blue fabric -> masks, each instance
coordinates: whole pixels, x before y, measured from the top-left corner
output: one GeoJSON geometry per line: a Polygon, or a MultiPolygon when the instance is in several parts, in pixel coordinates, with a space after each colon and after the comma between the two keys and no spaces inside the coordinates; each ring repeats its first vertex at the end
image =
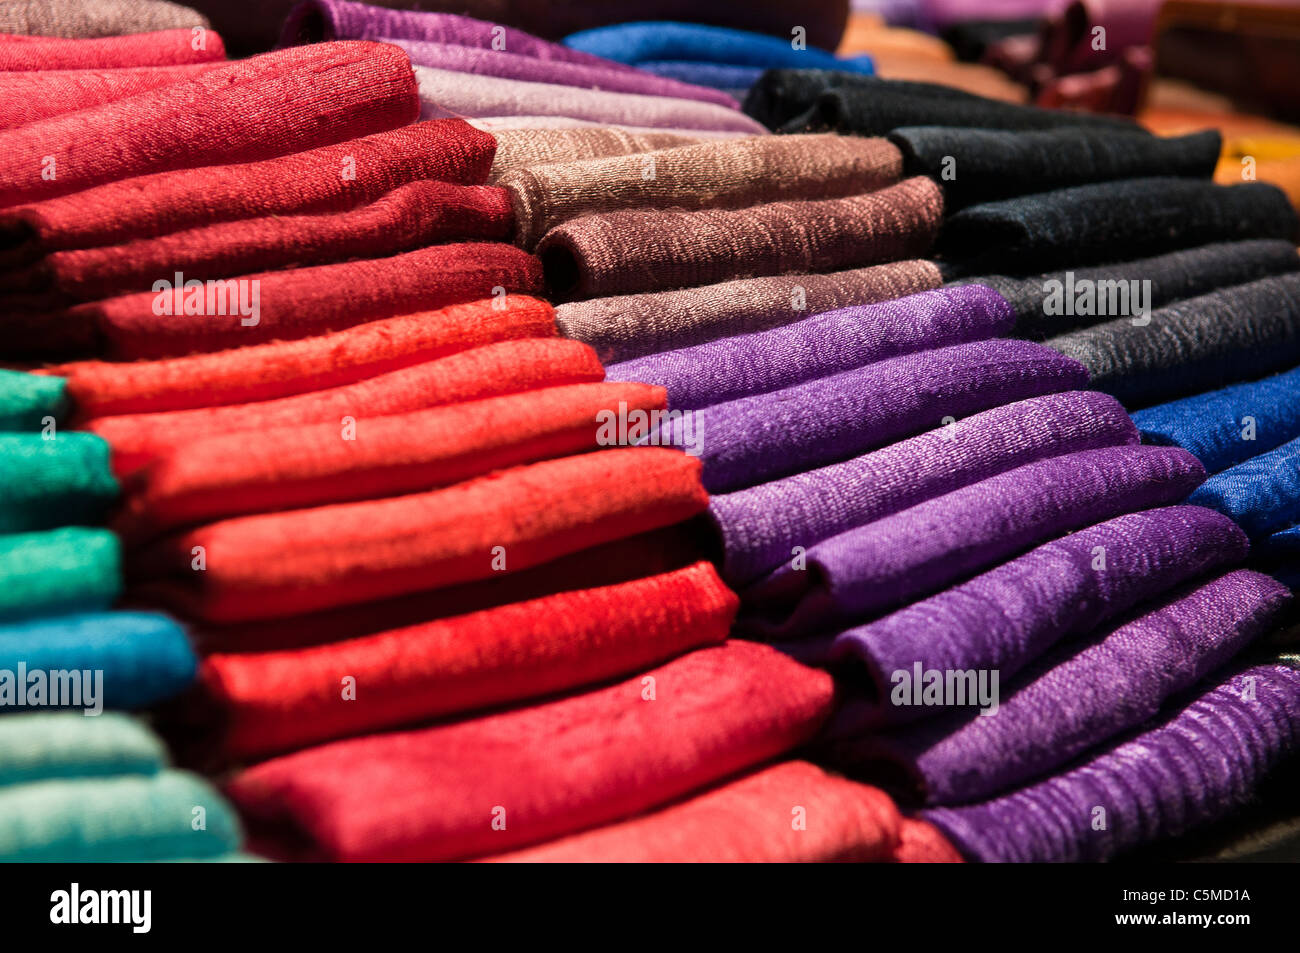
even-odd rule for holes
{"type": "Polygon", "coordinates": [[[1257,381],[1230,386],[1137,411],[1131,415],[1146,443],[1180,446],[1199,458],[1211,475],[1273,449],[1300,436],[1300,367],[1290,371],[1257,381]],[[1243,439],[1245,417],[1254,418],[1254,440],[1243,439]]]}
{"type": "Polygon", "coordinates": [[[1191,494],[1187,502],[1217,510],[1234,519],[1253,540],[1300,522],[1300,439],[1295,439],[1272,451],[1250,459],[1214,475],[1191,494]]]}
{"type": "Polygon", "coordinates": [[[794,49],[791,40],[727,28],[665,21],[618,24],[574,33],[564,39],[565,46],[609,59],[633,65],[651,61],[685,61],[771,68],[828,69],[865,74],[874,73],[871,57],[863,56],[841,59],[826,51],[813,47],[794,49]]]}
{"type": "Polygon", "coordinates": [[[102,671],[102,701],[105,708],[141,708],[175,695],[192,683],[197,671],[197,658],[181,625],[162,613],[130,612],[104,612],[48,618],[0,626],[0,671],[17,672],[20,661],[28,671],[83,670],[102,671]]]}
{"type": "Polygon", "coordinates": [[[666,78],[725,91],[734,94],[746,92],[764,71],[764,67],[689,61],[648,61],[637,64],[639,68],[666,78]]]}

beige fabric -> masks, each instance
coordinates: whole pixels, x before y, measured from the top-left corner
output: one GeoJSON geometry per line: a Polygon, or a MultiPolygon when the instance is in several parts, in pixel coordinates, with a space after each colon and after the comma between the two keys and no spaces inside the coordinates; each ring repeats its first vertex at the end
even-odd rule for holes
{"type": "Polygon", "coordinates": [[[4,0],[0,5],[0,33],[6,34],[74,38],[93,38],[210,25],[206,17],[187,7],[164,0],[4,0]]]}
{"type": "Polygon", "coordinates": [[[504,177],[518,170],[541,164],[566,163],[612,156],[623,156],[687,144],[698,140],[686,134],[656,131],[632,132],[616,127],[581,127],[558,129],[511,129],[491,130],[497,141],[497,149],[487,184],[496,184],[504,177]]]}

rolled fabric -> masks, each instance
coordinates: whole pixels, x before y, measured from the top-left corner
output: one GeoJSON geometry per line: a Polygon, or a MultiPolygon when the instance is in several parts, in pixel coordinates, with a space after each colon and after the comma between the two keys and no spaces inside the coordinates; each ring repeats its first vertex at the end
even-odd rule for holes
{"type": "Polygon", "coordinates": [[[657,384],[667,389],[669,405],[675,409],[696,409],[734,399],[777,390],[905,354],[1000,336],[1011,328],[1011,315],[1007,303],[992,289],[972,286],[960,289],[938,289],[903,298],[824,313],[784,326],[611,365],[607,369],[607,379],[657,384]]]}
{"type": "Polygon", "coordinates": [[[116,537],[107,530],[65,527],[53,530],[0,536],[0,621],[5,623],[47,615],[75,612],[90,612],[105,609],[117,598],[122,588],[122,564],[120,546],[116,537]]]}
{"type": "Polygon", "coordinates": [[[536,165],[577,162],[584,160],[627,155],[688,144],[699,140],[688,135],[665,131],[633,133],[621,127],[581,127],[546,129],[504,129],[493,133],[498,147],[487,180],[487,184],[499,184],[500,180],[511,173],[536,165]]]}
{"type": "Polygon", "coordinates": [[[809,740],[830,711],[833,687],[829,675],[803,666],[767,646],[730,640],[722,646],[698,650],[633,678],[583,694],[443,726],[337,742],[262,763],[235,776],[226,790],[249,824],[254,844],[273,856],[299,856],[340,860],[433,860],[480,856],[523,847],[638,814],[759,764],[809,740]],[[372,782],[360,787],[349,778],[369,777],[372,782]],[[494,810],[506,823],[491,824],[494,810]]]}
{"type": "Polygon", "coordinates": [[[109,507],[118,497],[120,489],[111,471],[108,445],[98,437],[87,433],[65,432],[48,439],[38,434],[0,434],[0,533],[27,532],[74,524],[95,525],[103,522],[109,507]]]}
{"type": "Polygon", "coordinates": [[[769,638],[794,638],[829,626],[861,620],[933,592],[1028,548],[1101,520],[1181,500],[1205,478],[1199,461],[1181,449],[1124,446],[1082,451],[1034,462],[940,496],[806,548],[807,569],[782,566],[746,591],[746,607],[753,607],[745,630],[769,638]]]}
{"type": "Polygon", "coordinates": [[[1019,274],[1068,266],[1096,264],[1104,260],[1188,248],[1209,242],[1245,239],[1283,239],[1294,242],[1300,228],[1295,211],[1279,188],[1262,183],[1223,186],[1188,179],[1144,178],[1084,185],[978,205],[959,211],[945,222],[937,250],[952,275],[971,275],[989,272],[1019,274]]]}
{"type": "Polygon", "coordinates": [[[222,759],[248,761],[325,742],[552,694],[642,671],[682,653],[725,641],[738,601],[708,562],[682,570],[616,585],[568,592],[356,639],[292,651],[208,656],[204,661],[194,705],[202,720],[185,729],[211,732],[209,752],[222,759]],[[357,680],[357,704],[339,704],[339,672],[357,680]]]}
{"type": "Polygon", "coordinates": [[[167,751],[161,740],[136,718],[115,712],[106,712],[90,720],[79,712],[28,712],[0,717],[0,790],[12,785],[51,780],[134,774],[144,775],[158,773],[167,762],[167,751]]]}
{"type": "MultiPolygon", "coordinates": [[[[53,672],[94,673],[96,698],[84,694],[92,688],[85,685],[69,703],[72,708],[141,709],[176,695],[193,682],[199,664],[183,627],[162,613],[128,612],[102,612],[77,615],[61,615],[0,625],[0,671],[17,672],[22,665],[30,675],[40,672],[48,674],[47,696],[32,704],[58,706],[53,672]]],[[[11,697],[6,705],[18,705],[18,701],[11,697]]]]}
{"type": "Polygon", "coordinates": [[[174,29],[128,35],[78,39],[39,37],[23,38],[21,42],[0,42],[0,72],[60,70],[94,70],[156,66],[169,66],[225,60],[225,49],[222,39],[216,32],[200,27],[189,29],[174,29]]]}
{"type": "Polygon", "coordinates": [[[750,584],[791,558],[793,546],[808,546],[927,500],[1041,459],[1077,451],[1137,443],[1137,435],[1127,415],[1113,398],[1094,392],[1073,391],[1009,403],[847,461],[807,471],[742,490],[711,497],[709,515],[721,539],[723,576],[738,588],[750,584]]]}
{"type": "Polygon", "coordinates": [[[470,117],[466,120],[474,127],[496,134],[503,131],[514,132],[529,130],[603,129],[614,128],[639,137],[647,136],[672,135],[694,140],[724,139],[745,137],[756,134],[751,130],[726,130],[668,126],[657,127],[602,121],[557,114],[520,114],[516,115],[470,117]]]}
{"type": "Polygon", "coordinates": [[[1229,515],[1254,539],[1300,522],[1300,439],[1294,439],[1273,450],[1248,459],[1212,476],[1193,493],[1188,501],[1229,515]]]}
{"type": "Polygon", "coordinates": [[[998,671],[1000,682],[1009,679],[1057,643],[1085,634],[1145,602],[1211,571],[1244,560],[1250,544],[1231,519],[1199,506],[1169,506],[1123,515],[1054,540],[956,586],[876,620],[835,635],[827,658],[831,663],[859,662],[871,679],[874,690],[858,696],[840,710],[828,734],[838,739],[860,737],[883,724],[912,721],[935,714],[929,707],[890,704],[891,676],[920,664],[923,671],[998,671]]]}
{"type": "Polygon", "coordinates": [[[443,489],[380,500],[349,503],[224,520],[163,541],[141,553],[131,566],[141,594],[183,607],[190,615],[216,622],[282,617],[488,578],[495,572],[523,569],[595,545],[680,522],[704,510],[708,499],[699,482],[699,462],[678,451],[665,448],[615,448],[511,469],[443,489]],[[196,545],[205,555],[206,571],[191,571],[196,545]]]}
{"type": "Polygon", "coordinates": [[[561,386],[365,420],[353,441],[341,440],[338,422],[273,427],[260,431],[260,439],[252,443],[244,431],[185,441],[135,474],[113,529],[131,541],[165,528],[253,513],[399,495],[445,486],[497,470],[597,448],[603,417],[665,409],[664,390],[646,385],[593,383],[561,386]]]}
{"type": "Polygon", "coordinates": [[[43,430],[51,420],[57,424],[65,417],[70,407],[66,382],[61,379],[15,371],[0,368],[0,432],[21,432],[43,430]]]}
{"type": "Polygon", "coordinates": [[[231,807],[207,781],[187,772],[165,769],[155,774],[45,781],[0,788],[0,862],[57,862],[80,863],[159,861],[181,858],[204,859],[237,851],[241,842],[240,824],[231,807]],[[203,808],[205,824],[195,826],[195,807],[203,808]]]}
{"type": "Polygon", "coordinates": [[[1090,128],[1059,128],[1037,131],[1017,131],[937,126],[911,126],[895,129],[888,138],[902,150],[907,175],[927,175],[941,183],[947,207],[952,208],[1087,183],[1151,176],[1169,176],[1210,179],[1222,148],[1222,138],[1217,129],[1165,139],[1141,132],[1126,135],[1090,128]]]}
{"type": "Polygon", "coordinates": [[[190,79],[222,64],[218,62],[167,66],[152,66],[112,69],[73,69],[6,73],[0,79],[0,128],[9,128],[116,101],[162,86],[190,79]]]}
{"type": "Polygon", "coordinates": [[[95,418],[86,426],[112,446],[114,471],[127,474],[174,449],[204,437],[328,422],[336,426],[336,439],[342,439],[347,417],[355,419],[357,432],[364,430],[367,419],[546,387],[603,380],[604,370],[587,345],[563,339],[528,339],[490,344],[349,384],[270,400],[217,407],[95,418]]]}
{"type": "Polygon", "coordinates": [[[1047,345],[1082,362],[1090,370],[1092,386],[1115,396],[1131,410],[1290,368],[1300,363],[1300,273],[1262,279],[1181,301],[1151,313],[1149,326],[1135,326],[1131,318],[1122,318],[1047,340],[1047,345]]]}
{"type": "Polygon", "coordinates": [[[159,31],[178,28],[209,27],[209,21],[194,9],[166,0],[131,0],[127,2],[104,2],[86,3],[81,0],[9,0],[0,7],[0,34],[77,38],[87,38],[159,31]]]}
{"type": "Polygon", "coordinates": [[[509,191],[517,225],[516,242],[530,249],[552,228],[587,214],[639,208],[682,209],[737,209],[776,201],[811,200],[853,195],[892,185],[900,178],[901,160],[897,149],[883,140],[825,136],[754,137],[687,145],[645,153],[534,167],[511,173],[499,183],[509,191]]]}
{"type": "Polygon", "coordinates": [[[188,279],[210,280],[303,265],[319,265],[356,258],[380,258],[450,240],[509,240],[514,228],[508,192],[492,186],[465,186],[424,179],[401,185],[373,202],[340,212],[266,216],[205,226],[116,245],[54,252],[28,267],[0,277],[0,289],[20,292],[11,301],[34,297],[56,305],[142,291],[151,286],[158,276],[184,272],[188,279]]]}
{"type": "Polygon", "coordinates": [[[493,161],[494,138],[456,118],[422,123],[260,161],[218,165],[144,175],[107,183],[73,195],[0,210],[0,261],[7,266],[26,264],[48,252],[119,244],[188,229],[261,216],[337,212],[370,202],[408,182],[429,179],[471,185],[483,182],[493,161]]]}
{"type": "Polygon", "coordinates": [[[695,61],[648,61],[637,64],[638,68],[657,76],[674,79],[681,82],[720,90],[739,101],[764,71],[764,67],[752,66],[741,66],[695,61]]]}
{"type": "Polygon", "coordinates": [[[942,214],[942,195],[934,182],[919,176],[873,192],[844,198],[771,203],[738,210],[627,210],[586,216],[553,228],[538,245],[549,287],[559,296],[586,298],[700,286],[740,278],[849,268],[924,255],[934,241],[942,214]]]}
{"type": "Polygon", "coordinates": [[[1045,273],[1028,279],[994,275],[961,279],[954,284],[985,284],[997,290],[1012,306],[1016,315],[1015,336],[1040,340],[1106,321],[1110,307],[1101,296],[1114,294],[1122,301],[1126,285],[1128,301],[1134,302],[1134,288],[1144,294],[1146,307],[1155,308],[1224,288],[1279,274],[1300,270],[1300,258],[1293,243],[1282,240],[1250,240],[1211,244],[1132,261],[1045,273]],[[1048,314],[1048,300],[1059,294],[1061,307],[1052,306],[1058,313],[1048,314]],[[1149,292],[1131,283],[1150,281],[1149,292]]]}
{"type": "Polygon", "coordinates": [[[933,262],[913,260],[817,275],[799,275],[743,279],[674,291],[607,297],[560,305],[556,311],[556,322],[564,335],[585,341],[607,362],[627,361],[660,351],[679,349],[738,334],[755,332],[797,321],[810,315],[891,299],[938,287],[941,277],[933,262]]]}
{"type": "Polygon", "coordinates": [[[1146,443],[1180,446],[1197,456],[1211,474],[1218,473],[1300,437],[1300,367],[1269,378],[1235,385],[1137,411],[1132,415],[1146,443]]]}
{"type": "Polygon", "coordinates": [[[957,418],[1013,401],[1083,387],[1088,379],[1081,365],[1030,342],[990,340],[905,355],[780,390],[726,402],[692,413],[692,423],[700,439],[705,486],[712,492],[729,492],[852,457],[921,431],[941,426],[945,417],[957,418]]]}
{"type": "Polygon", "coordinates": [[[11,159],[0,173],[0,204],[9,205],[55,197],[134,175],[197,167],[217,161],[229,163],[261,160],[404,126],[416,117],[418,95],[405,52],[383,44],[341,43],[278,51],[208,71],[193,79],[143,93],[125,100],[0,132],[0,146],[11,159]]]}
{"type": "MultiPolygon", "coordinates": [[[[495,862],[538,863],[679,863],[886,862],[898,860],[906,822],[890,798],[879,789],[831,775],[805,761],[788,761],[760,770],[644,816],[601,827],[530,848],[489,858],[495,862]],[[801,809],[807,827],[794,830],[791,815],[801,809]]],[[[930,837],[927,862],[957,861],[960,857],[937,836],[930,837]]]]}
{"type": "Polygon", "coordinates": [[[990,862],[1070,862],[1106,860],[1127,849],[1162,838],[1175,837],[1245,804],[1267,771],[1292,750],[1300,722],[1300,672],[1290,664],[1271,663],[1237,671],[1149,729],[1102,750],[1066,772],[978,805],[928,810],[921,816],[938,827],[968,859],[990,862]],[[1106,830],[1093,829],[1098,807],[1105,810],[1106,830]]]}
{"type": "Polygon", "coordinates": [[[654,128],[716,130],[765,135],[766,129],[735,108],[714,103],[666,96],[586,89],[543,82],[531,82],[417,66],[414,70],[421,102],[421,117],[426,119],[453,116],[569,116],[592,121],[654,128]]]}

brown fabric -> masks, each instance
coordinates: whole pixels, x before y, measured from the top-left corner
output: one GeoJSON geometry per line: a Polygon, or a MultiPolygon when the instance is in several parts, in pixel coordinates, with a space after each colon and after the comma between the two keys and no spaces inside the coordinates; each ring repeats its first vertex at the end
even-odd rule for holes
{"type": "Polygon", "coordinates": [[[683,145],[697,141],[696,137],[670,132],[654,132],[634,133],[621,128],[596,126],[546,129],[510,129],[493,132],[498,145],[487,183],[496,184],[507,175],[534,165],[572,162],[607,157],[628,155],[683,145]]]}
{"type": "Polygon", "coordinates": [[[531,167],[511,174],[499,183],[509,191],[516,218],[516,242],[530,249],[552,228],[582,215],[637,208],[735,209],[782,200],[821,199],[858,194],[898,182],[903,171],[901,150],[885,139],[849,137],[827,134],[760,137],[699,143],[645,153],[531,167]]]}
{"type": "Polygon", "coordinates": [[[210,26],[208,19],[193,9],[163,0],[6,0],[0,3],[0,34],[78,38],[93,38],[185,28],[210,26]]]}
{"type": "Polygon", "coordinates": [[[764,330],[830,310],[891,299],[939,287],[942,281],[938,267],[931,261],[911,260],[826,274],[744,279],[684,290],[601,298],[562,305],[556,309],[556,322],[563,334],[591,345],[606,364],[662,351],[695,345],[727,336],[764,330]]]}
{"type": "Polygon", "coordinates": [[[538,248],[551,292],[558,298],[584,298],[692,287],[739,278],[834,270],[923,256],[933,246],[944,205],[939,187],[929,178],[915,177],[881,190],[844,198],[815,201],[778,202],[736,210],[629,210],[590,215],[566,223],[548,232],[538,248]]]}

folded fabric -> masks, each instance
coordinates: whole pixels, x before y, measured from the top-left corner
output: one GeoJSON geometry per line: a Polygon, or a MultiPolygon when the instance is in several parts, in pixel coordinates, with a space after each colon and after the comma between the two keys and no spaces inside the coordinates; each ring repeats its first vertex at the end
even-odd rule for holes
{"type": "Polygon", "coordinates": [[[6,714],[0,721],[0,791],[10,785],[50,780],[134,774],[144,775],[158,773],[167,762],[167,751],[161,740],[136,718],[113,711],[89,719],[79,712],[28,712],[19,714],[6,714]]]}
{"type": "Polygon", "coordinates": [[[1148,324],[1135,325],[1134,319],[1122,318],[1047,340],[1047,345],[1082,362],[1090,370],[1092,386],[1114,395],[1130,410],[1216,388],[1235,381],[1254,378],[1300,364],[1300,273],[1266,278],[1181,301],[1151,313],[1148,324]]]}
{"type": "MultiPolygon", "coordinates": [[[[900,860],[904,826],[908,824],[888,796],[878,789],[831,775],[806,761],[788,761],[763,769],[647,815],[570,836],[538,846],[489,858],[495,862],[542,863],[678,863],[887,862],[900,860]],[[806,826],[796,826],[801,817],[806,826]]],[[[910,862],[956,862],[960,856],[930,827],[924,855],[909,855],[910,862]]]]}
{"type": "Polygon", "coordinates": [[[162,542],[140,554],[132,568],[142,593],[182,606],[192,615],[216,622],[281,617],[487,578],[495,573],[527,568],[581,549],[679,522],[704,510],[708,499],[699,482],[699,462],[669,448],[617,448],[518,467],[442,489],[399,497],[239,518],[211,524],[162,542]],[[200,546],[206,569],[193,570],[194,548],[200,546]]]}
{"type": "Polygon", "coordinates": [[[688,144],[699,140],[693,136],[667,131],[631,132],[621,127],[582,126],[578,127],[543,129],[502,129],[493,133],[497,144],[496,154],[487,179],[488,184],[497,184],[510,173],[536,165],[577,162],[584,160],[627,155],[688,144]]]}
{"type": "Polygon", "coordinates": [[[615,128],[636,136],[674,135],[693,140],[724,139],[743,137],[754,134],[752,130],[727,130],[678,127],[655,127],[621,123],[611,123],[556,114],[543,114],[539,115],[522,114],[516,115],[470,117],[466,121],[475,127],[495,134],[504,131],[584,129],[602,129],[615,128]]]}
{"type": "Polygon", "coordinates": [[[225,49],[221,37],[215,32],[197,27],[193,29],[174,29],[128,35],[78,39],[43,37],[22,38],[22,42],[0,42],[0,71],[85,70],[177,65],[225,60],[225,49]]]}
{"type": "Polygon", "coordinates": [[[556,310],[556,322],[563,334],[590,344],[605,362],[625,361],[656,352],[688,347],[728,336],[765,330],[821,313],[900,297],[937,287],[941,280],[937,267],[929,261],[911,260],[825,274],[750,278],[682,290],[600,298],[560,305],[556,310]]]}
{"type": "Polygon", "coordinates": [[[921,816],[941,829],[967,859],[991,862],[1071,862],[1108,860],[1120,852],[1157,839],[1175,837],[1247,803],[1257,784],[1273,765],[1292,752],[1300,721],[1300,671],[1286,663],[1250,667],[1232,674],[1157,725],[1092,756],[1066,772],[987,802],[964,807],[928,810],[921,816]]]}
{"type": "Polygon", "coordinates": [[[637,64],[638,68],[658,76],[672,79],[685,83],[717,89],[740,101],[765,70],[763,66],[743,66],[695,61],[645,61],[637,64]]]}
{"type": "Polygon", "coordinates": [[[1044,458],[1078,451],[1137,443],[1132,423],[1114,398],[1094,392],[1071,391],[1005,404],[859,457],[711,498],[709,514],[721,541],[723,578],[742,588],[792,558],[794,546],[806,547],[956,489],[1044,458]]]}
{"type": "Polygon", "coordinates": [[[990,340],[904,355],[780,390],[717,404],[692,414],[692,423],[701,438],[705,486],[712,492],[728,492],[852,457],[918,432],[942,426],[947,416],[954,419],[1009,402],[1082,387],[1088,378],[1082,366],[1030,341],[990,340]]]}
{"type": "Polygon", "coordinates": [[[1281,240],[1251,240],[1211,244],[1132,261],[1046,273],[1030,278],[1015,278],[999,275],[961,279],[955,284],[982,283],[996,289],[1012,306],[1016,315],[1015,336],[1039,340],[1096,324],[1125,313],[1134,314],[1143,307],[1152,309],[1227,287],[1300,270],[1300,256],[1292,242],[1281,240]]]}
{"type": "Polygon", "coordinates": [[[942,196],[936,184],[919,176],[871,193],[817,201],[776,202],[735,210],[636,209],[589,215],[561,225],[548,233],[538,247],[550,289],[562,297],[595,297],[700,286],[739,278],[849,268],[923,255],[932,246],[942,214],[942,196]]]}
{"type": "Polygon", "coordinates": [[[1209,473],[1214,474],[1254,457],[1264,454],[1300,436],[1300,367],[1262,380],[1238,384],[1138,411],[1132,415],[1146,443],[1181,446],[1199,458],[1209,473]]]}
{"type": "Polygon", "coordinates": [[[1036,132],[937,126],[910,126],[893,130],[889,139],[903,150],[905,174],[931,176],[943,186],[946,204],[951,208],[1088,183],[1148,176],[1173,176],[1208,179],[1212,176],[1223,142],[1217,129],[1169,139],[1138,132],[1128,135],[1092,128],[1058,128],[1036,132]]]}
{"type": "Polygon", "coordinates": [[[272,427],[258,431],[261,439],[252,443],[244,431],[185,441],[134,474],[114,530],[133,541],[157,530],[244,514],[398,495],[445,486],[501,469],[596,448],[601,438],[602,420],[665,409],[666,399],[663,389],[639,384],[590,384],[560,386],[419,411],[365,419],[353,441],[341,440],[338,422],[272,427]]]}
{"type": "Polygon", "coordinates": [[[54,862],[75,863],[129,862],[209,858],[238,850],[241,842],[240,825],[232,809],[215,789],[194,774],[167,769],[151,775],[43,781],[0,788],[0,861],[34,863],[54,862]],[[203,824],[196,823],[201,808],[203,824]]]}
{"type": "MultiPolygon", "coordinates": [[[[195,679],[198,662],[182,626],[161,613],[127,612],[106,612],[80,615],[64,615],[0,625],[0,671],[27,672],[26,704],[93,709],[103,707],[119,709],[143,708],[178,694],[195,679]],[[94,685],[56,685],[61,671],[94,676],[94,685]],[[32,684],[35,675],[42,675],[42,697],[36,701],[32,684]]],[[[5,704],[23,706],[22,700],[10,697],[5,704]]],[[[10,683],[9,694],[21,690],[18,683],[10,683]]]]}
{"type": "Polygon", "coordinates": [[[884,140],[826,136],[792,136],[784,137],[758,137],[693,144],[638,154],[532,167],[509,174],[499,182],[509,191],[517,225],[517,242],[530,249],[553,227],[587,214],[639,208],[682,209],[736,209],[778,201],[825,199],[871,191],[898,182],[902,162],[897,149],[884,140]]]}
{"type": "Polygon", "coordinates": [[[260,161],[217,165],[144,175],[107,183],[70,196],[0,210],[0,262],[8,266],[27,264],[49,251],[115,245],[217,223],[275,215],[339,212],[370,202],[408,182],[430,179],[470,185],[482,183],[493,160],[494,138],[456,118],[417,124],[354,139],[345,131],[341,142],[260,161]]]}
{"type": "Polygon", "coordinates": [[[32,379],[68,395],[82,418],[176,410],[262,401],[335,387],[500,341],[556,337],[554,312],[546,302],[523,295],[511,295],[498,299],[469,302],[436,310],[373,321],[327,334],[290,341],[275,341],[224,351],[161,360],[124,363],[85,361],[52,366],[43,370],[58,377],[32,379]]]}
{"type": "Polygon", "coordinates": [[[606,587],[569,592],[348,641],[292,651],[211,656],[204,660],[194,708],[206,717],[193,727],[218,733],[208,741],[222,759],[249,760],[334,739],[358,735],[569,690],[641,671],[688,651],[725,641],[738,601],[707,561],[679,571],[606,587]],[[340,672],[355,680],[356,699],[341,702],[340,672]]]}
{"type": "Polygon", "coordinates": [[[1012,320],[1007,303],[992,289],[974,286],[957,289],[938,289],[903,298],[828,312],[777,328],[645,357],[607,367],[608,379],[658,384],[667,390],[670,408],[694,409],[791,386],[905,354],[999,336],[1009,330],[1012,320]]]}
{"type": "Polygon", "coordinates": [[[119,542],[113,534],[103,529],[61,528],[53,530],[0,536],[0,622],[71,612],[89,612],[107,608],[122,590],[122,564],[119,542]]]}
{"type": "Polygon", "coordinates": [[[119,496],[119,487],[111,472],[108,445],[96,435],[74,432],[56,433],[51,440],[37,434],[0,434],[0,534],[32,531],[67,525],[95,525],[102,523],[109,507],[119,496]]]}
{"type": "Polygon", "coordinates": [[[557,115],[599,122],[655,128],[731,131],[752,134],[766,134],[766,129],[735,108],[710,102],[659,95],[607,91],[471,74],[416,65],[414,69],[421,102],[421,117],[426,119],[459,116],[557,115]]]}
{"type": "Polygon", "coordinates": [[[183,272],[189,280],[210,280],[303,265],[319,265],[348,259],[383,257],[453,239],[509,240],[514,229],[509,195],[504,189],[490,186],[466,186],[429,180],[405,183],[371,203],[340,212],[265,216],[189,229],[154,238],[101,247],[53,252],[27,268],[0,277],[0,291],[16,291],[10,302],[36,299],[56,305],[136,292],[151,286],[157,276],[183,272]]]}
{"type": "Polygon", "coordinates": [[[498,342],[337,387],[258,402],[148,414],[95,418],[86,426],[112,446],[114,471],[127,474],[173,449],[206,437],[330,422],[335,428],[335,440],[343,441],[349,417],[363,442],[367,421],[389,415],[540,388],[602,380],[605,372],[589,347],[563,338],[498,342]]]}
{"type": "Polygon", "coordinates": [[[68,412],[69,404],[66,382],[61,379],[8,370],[0,368],[0,431],[33,431],[45,429],[48,423],[61,421],[68,412]]]}
{"type": "Polygon", "coordinates": [[[935,714],[929,707],[891,703],[892,676],[899,671],[910,673],[919,662],[923,671],[998,671],[1000,681],[1009,679],[1052,646],[1083,634],[1149,600],[1206,573],[1243,560],[1249,547],[1246,537],[1229,518],[1196,506],[1170,506],[1123,515],[1045,544],[976,577],[870,623],[834,635],[827,658],[831,664],[861,663],[875,690],[863,693],[841,708],[828,734],[838,739],[860,737],[884,724],[912,721],[935,714]]]}
{"type": "Polygon", "coordinates": [[[65,356],[99,354],[123,359],[171,357],[317,335],[371,321],[509,293],[533,294],[541,290],[542,274],[539,260],[505,243],[464,243],[432,246],[386,258],[361,260],[250,275],[180,288],[165,278],[159,291],[126,295],[78,305],[57,314],[12,313],[0,316],[0,321],[12,322],[10,344],[12,351],[65,356]]]}
{"type": "Polygon", "coordinates": [[[1204,470],[1195,458],[1180,449],[1124,446],[1082,451],[1035,462],[940,496],[808,547],[805,560],[779,568],[746,591],[746,630],[767,638],[784,639],[863,619],[943,588],[1022,551],[1103,519],[1181,500],[1205,478],[1204,470]]]}
{"type": "Polygon", "coordinates": [[[1189,502],[1208,507],[1230,516],[1253,538],[1300,523],[1300,439],[1294,439],[1274,450],[1246,460],[1212,476],[1191,495],[1189,502]]]}
{"type": "Polygon", "coordinates": [[[6,73],[0,79],[3,93],[0,97],[0,128],[8,128],[120,100],[149,90],[190,79],[223,64],[213,63],[92,70],[88,69],[48,70],[6,73]]]}
{"type": "Polygon", "coordinates": [[[957,213],[946,221],[937,248],[951,275],[991,273],[1025,274],[1040,270],[1090,264],[1234,239],[1283,239],[1294,242],[1300,229],[1295,210],[1280,189],[1260,182],[1227,187],[1190,179],[1144,178],[1084,185],[973,206],[957,213]]]}
{"type": "Polygon", "coordinates": [[[0,146],[11,159],[0,173],[0,205],[12,205],[66,194],[130,176],[206,165],[265,159],[375,133],[409,123],[415,118],[418,98],[406,54],[393,46],[365,43],[338,43],[278,51],[211,70],[193,79],[152,90],[124,100],[0,132],[0,146]]]}
{"type": "Polygon", "coordinates": [[[623,682],[556,701],[438,727],[342,741],[265,762],[236,776],[226,790],[249,824],[254,843],[273,856],[287,855],[357,861],[444,860],[503,852],[639,814],[759,764],[809,740],[830,711],[833,687],[827,673],[804,667],[767,646],[735,641],[699,650],[623,682]],[[353,783],[356,776],[370,779],[366,786],[353,783]]]}
{"type": "Polygon", "coordinates": [[[209,20],[191,8],[164,0],[139,0],[86,3],[81,0],[7,0],[0,8],[0,34],[27,35],[50,37],[87,38],[158,31],[176,28],[209,27],[209,20]]]}

